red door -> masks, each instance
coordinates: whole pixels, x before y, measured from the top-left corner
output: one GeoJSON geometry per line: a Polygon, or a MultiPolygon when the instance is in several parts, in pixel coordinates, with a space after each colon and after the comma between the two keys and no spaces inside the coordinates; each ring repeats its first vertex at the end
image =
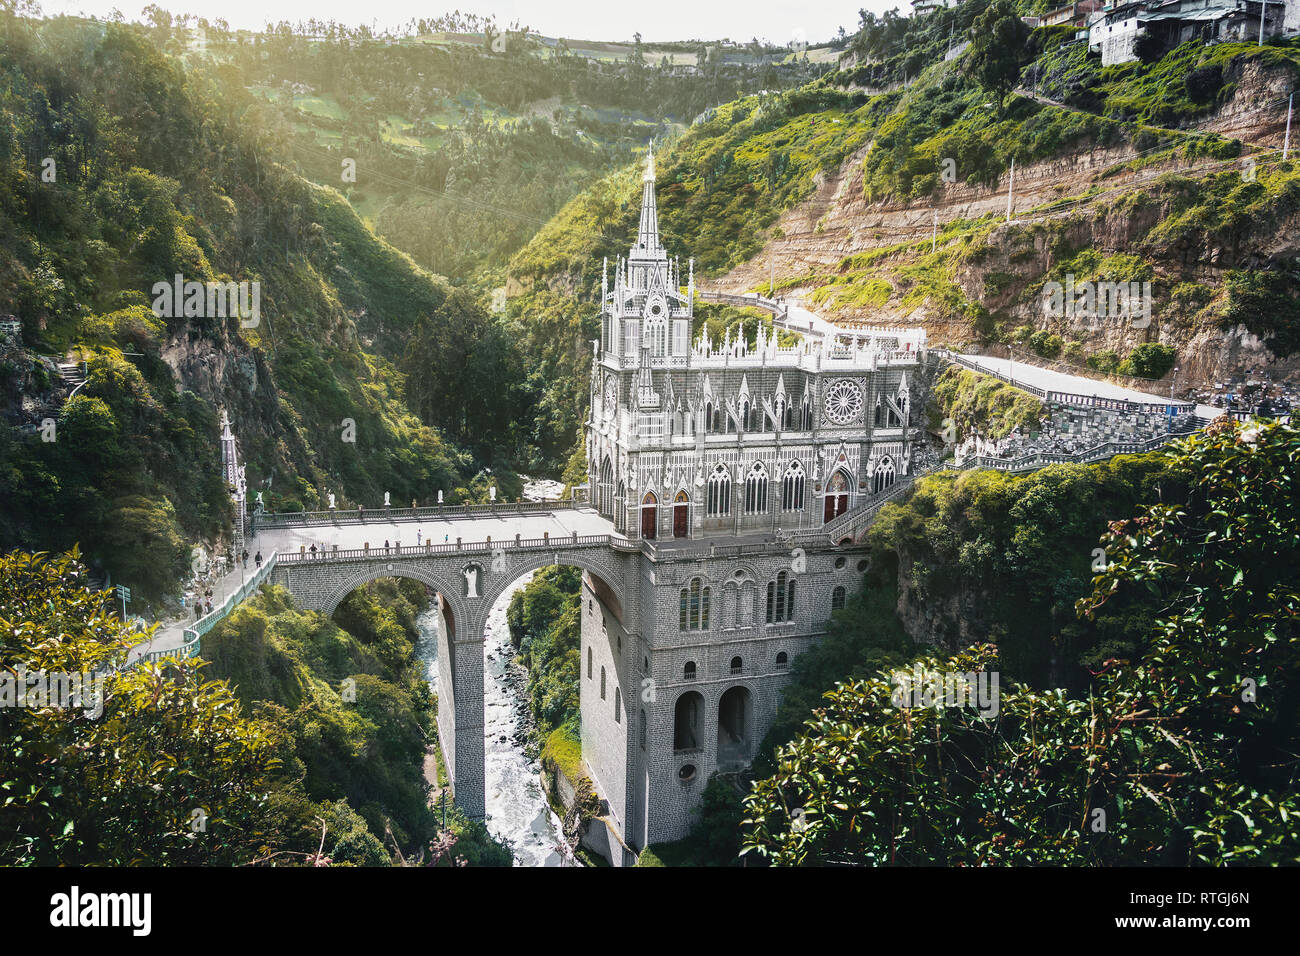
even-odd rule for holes
{"type": "Polygon", "coordinates": [[[688,536],[688,524],[689,506],[686,504],[676,504],[674,507],[673,530],[673,536],[677,538],[682,538],[688,536]]]}
{"type": "Polygon", "coordinates": [[[647,539],[652,539],[656,537],[657,514],[657,500],[652,493],[648,493],[643,500],[641,514],[642,518],[641,525],[641,537],[647,539]]]}
{"type": "Polygon", "coordinates": [[[824,523],[828,523],[834,518],[836,513],[835,506],[835,497],[831,495],[826,495],[824,499],[824,523]]]}

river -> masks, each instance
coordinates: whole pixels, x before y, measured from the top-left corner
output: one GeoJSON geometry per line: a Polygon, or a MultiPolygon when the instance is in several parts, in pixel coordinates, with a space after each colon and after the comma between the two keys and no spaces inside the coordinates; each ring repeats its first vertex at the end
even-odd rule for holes
{"type": "MultiPolygon", "coordinates": [[[[525,753],[528,718],[523,674],[510,663],[514,653],[505,616],[511,595],[532,580],[530,572],[499,600],[489,614],[485,634],[485,664],[484,673],[486,805],[488,831],[512,844],[516,866],[552,866],[573,865],[560,852],[562,822],[550,808],[539,783],[540,765],[525,753]]],[[[420,638],[415,649],[418,657],[426,664],[429,685],[437,693],[437,641],[438,613],[435,605],[419,616],[420,638]]]]}

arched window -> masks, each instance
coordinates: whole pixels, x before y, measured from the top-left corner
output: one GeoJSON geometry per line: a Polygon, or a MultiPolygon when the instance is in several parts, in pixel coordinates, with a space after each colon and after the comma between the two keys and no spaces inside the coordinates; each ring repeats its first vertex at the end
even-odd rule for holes
{"type": "Polygon", "coordinates": [[[709,434],[714,430],[713,425],[713,417],[714,407],[712,402],[705,403],[704,414],[704,431],[709,434]]]}
{"type": "Polygon", "coordinates": [[[708,480],[706,515],[710,517],[729,515],[730,511],[730,492],[731,478],[729,470],[723,465],[718,464],[708,480]]]}
{"type": "Polygon", "coordinates": [[[621,723],[621,692],[619,687],[615,687],[615,699],[614,718],[617,723],[621,723]]]}
{"type": "Polygon", "coordinates": [[[885,457],[877,467],[873,477],[873,493],[879,493],[893,484],[896,477],[895,467],[891,458],[885,457]]]}
{"type": "Polygon", "coordinates": [[[607,455],[600,466],[598,490],[598,509],[603,516],[610,517],[614,511],[614,488],[612,467],[610,459],[607,455]]]}
{"type": "Polygon", "coordinates": [[[787,469],[782,478],[782,502],[781,506],[783,511],[798,511],[804,508],[804,495],[806,475],[801,464],[796,460],[787,469]]]}
{"type": "Polygon", "coordinates": [[[845,588],[842,586],[836,586],[832,592],[831,606],[833,610],[844,608],[846,596],[845,588]]]}
{"type": "Polygon", "coordinates": [[[795,591],[794,587],[795,581],[787,572],[783,571],[777,575],[775,581],[769,582],[767,590],[766,619],[768,624],[785,622],[791,620],[793,615],[795,591]]]}
{"type": "Polygon", "coordinates": [[[701,729],[701,720],[703,708],[703,696],[697,692],[691,691],[680,696],[674,705],[674,750],[696,750],[702,746],[701,729]]]}
{"type": "Polygon", "coordinates": [[[743,662],[741,657],[736,656],[731,659],[730,666],[730,672],[734,675],[743,673],[743,662]]]}
{"type": "Polygon", "coordinates": [[[694,577],[679,593],[679,630],[686,631],[705,630],[709,629],[710,601],[710,588],[698,577],[694,577]]]}
{"type": "Polygon", "coordinates": [[[587,675],[588,679],[591,679],[593,675],[593,652],[591,647],[588,647],[587,664],[587,675]]]}
{"type": "Polygon", "coordinates": [[[768,479],[766,471],[761,462],[756,462],[752,467],[745,480],[745,514],[757,514],[766,512],[768,479]]]}
{"type": "Polygon", "coordinates": [[[750,408],[750,418],[748,424],[749,431],[759,432],[763,431],[764,421],[763,411],[760,405],[756,404],[750,408]]]}
{"type": "Polygon", "coordinates": [[[786,652],[782,651],[776,655],[775,663],[777,668],[782,669],[788,667],[788,656],[786,652]]]}
{"type": "Polygon", "coordinates": [[[802,431],[809,431],[813,428],[812,421],[812,412],[810,400],[805,398],[803,403],[802,412],[802,431]]]}
{"type": "Polygon", "coordinates": [[[603,701],[606,697],[606,670],[604,666],[602,666],[600,680],[600,696],[603,701]]]}
{"type": "Polygon", "coordinates": [[[683,672],[683,678],[686,680],[694,680],[696,676],[697,671],[695,662],[689,661],[684,665],[683,672]]]}
{"type": "Polygon", "coordinates": [[[741,586],[738,599],[737,622],[737,627],[749,627],[753,625],[754,619],[754,611],[756,600],[756,584],[752,581],[746,581],[741,586]]]}

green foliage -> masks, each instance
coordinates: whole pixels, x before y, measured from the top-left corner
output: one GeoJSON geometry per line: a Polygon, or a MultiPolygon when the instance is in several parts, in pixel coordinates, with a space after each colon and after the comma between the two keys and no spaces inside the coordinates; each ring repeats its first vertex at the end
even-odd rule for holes
{"type": "Polygon", "coordinates": [[[528,690],[539,738],[546,741],[557,728],[568,727],[570,737],[575,738],[580,716],[579,697],[581,625],[581,570],[565,566],[552,566],[541,569],[527,585],[514,593],[507,610],[507,620],[512,642],[519,651],[519,658],[528,671],[528,690]]]}
{"type": "Polygon", "coordinates": [[[1229,326],[1239,323],[1253,333],[1262,337],[1270,351],[1282,358],[1300,352],[1300,280],[1295,262],[1281,265],[1274,269],[1244,270],[1230,270],[1225,274],[1224,283],[1227,293],[1227,302],[1222,324],[1229,326]]]}
{"type": "Polygon", "coordinates": [[[204,638],[203,652],[211,661],[211,673],[229,680],[236,694],[284,736],[286,773],[277,788],[277,801],[286,817],[297,822],[306,844],[314,838],[308,823],[336,806],[348,819],[328,828],[328,843],[339,845],[334,861],[387,866],[392,845],[408,856],[434,839],[438,824],[428,804],[428,787],[423,778],[423,761],[433,731],[434,709],[420,661],[415,657],[416,613],[428,603],[423,586],[411,581],[383,580],[352,591],[331,620],[295,608],[287,591],[270,586],[241,606],[204,638]]]}
{"type": "Polygon", "coordinates": [[[997,439],[1007,435],[1019,427],[1025,434],[1035,431],[1045,412],[1042,402],[1030,394],[990,376],[980,374],[954,365],[944,370],[936,385],[934,394],[938,420],[950,420],[960,438],[975,427],[986,437],[997,439]]]}
{"type": "MultiPolygon", "coordinates": [[[[1113,521],[1104,542],[1107,565],[1077,609],[1088,620],[1126,597],[1155,611],[1147,639],[1129,661],[1109,661],[1083,697],[1002,681],[996,721],[965,707],[895,707],[888,673],[838,686],[799,738],[778,753],[776,775],[757,784],[746,802],[746,848],[777,863],[1162,865],[1300,863],[1295,797],[1300,633],[1294,621],[1300,601],[1293,574],[1300,535],[1294,503],[1300,432],[1288,425],[1224,423],[1176,445],[1170,465],[1189,482],[1185,504],[1147,504],[1136,519],[1113,521]]],[[[1000,670],[998,649],[980,644],[950,659],[919,658],[922,667],[959,672],[1000,670]]]]}
{"type": "Polygon", "coordinates": [[[117,672],[112,667],[136,639],[112,613],[112,594],[88,591],[85,571],[75,552],[62,556],[16,552],[0,556],[0,676],[12,681],[17,670],[84,674],[87,694],[80,708],[0,706],[0,862],[13,866],[231,865],[248,862],[284,838],[268,809],[268,791],[280,765],[272,729],[248,716],[226,684],[207,679],[201,663],[173,661],[117,672]],[[94,715],[90,681],[102,674],[102,715],[94,715]],[[202,830],[193,828],[195,808],[206,812],[202,830]]]}
{"type": "Polygon", "coordinates": [[[1127,359],[1118,367],[1118,372],[1123,375],[1152,379],[1162,378],[1173,367],[1177,354],[1175,346],[1156,343],[1144,343],[1134,347],[1127,359]]]}
{"type": "Polygon", "coordinates": [[[1008,93],[1015,87],[1019,78],[1021,65],[1028,56],[1026,45],[1030,31],[1021,19],[1011,0],[994,0],[974,21],[969,31],[970,47],[964,62],[965,69],[982,87],[997,97],[997,104],[1000,112],[1008,93]]]}

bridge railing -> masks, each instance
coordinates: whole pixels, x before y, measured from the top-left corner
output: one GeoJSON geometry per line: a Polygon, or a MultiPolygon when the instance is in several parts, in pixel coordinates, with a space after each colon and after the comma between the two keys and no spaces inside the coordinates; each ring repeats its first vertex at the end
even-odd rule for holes
{"type": "Polygon", "coordinates": [[[514,537],[470,542],[439,543],[427,542],[421,545],[364,547],[360,548],[289,552],[279,552],[274,556],[278,565],[310,564],[319,562],[369,560],[392,557],[414,557],[463,553],[492,553],[498,550],[547,550],[596,546],[615,546],[634,544],[622,536],[609,534],[581,535],[575,533],[567,535],[544,535],[539,538],[514,537]]]}
{"type": "Polygon", "coordinates": [[[547,513],[591,507],[589,499],[584,496],[564,499],[476,504],[450,504],[420,507],[334,510],[306,512],[262,513],[254,516],[255,530],[272,530],[284,528],[374,523],[379,524],[400,521],[547,513]]]}

